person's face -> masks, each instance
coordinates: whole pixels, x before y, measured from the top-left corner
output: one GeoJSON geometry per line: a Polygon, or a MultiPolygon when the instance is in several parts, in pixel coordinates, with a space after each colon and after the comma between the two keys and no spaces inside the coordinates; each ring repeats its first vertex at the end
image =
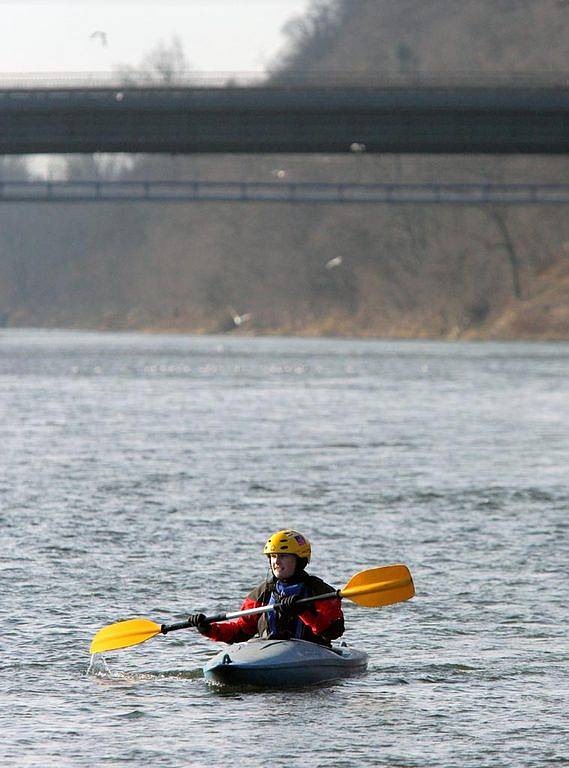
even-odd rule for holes
{"type": "Polygon", "coordinates": [[[286,579],[292,577],[296,568],[296,556],[291,554],[279,554],[270,554],[270,564],[272,572],[277,579],[286,579]]]}

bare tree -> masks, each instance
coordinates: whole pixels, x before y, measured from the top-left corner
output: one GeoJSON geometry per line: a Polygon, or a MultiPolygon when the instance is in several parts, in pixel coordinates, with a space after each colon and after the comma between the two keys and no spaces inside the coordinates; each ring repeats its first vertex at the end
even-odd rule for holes
{"type": "Polygon", "coordinates": [[[313,0],[308,9],[303,15],[295,17],[285,24],[283,32],[288,41],[287,51],[276,66],[273,75],[274,79],[280,79],[303,72],[313,68],[316,62],[329,51],[331,41],[335,38],[349,14],[361,0],[317,0],[313,0]]]}
{"type": "Polygon", "coordinates": [[[511,232],[508,220],[508,208],[493,206],[486,211],[489,217],[495,225],[499,233],[501,238],[498,242],[489,244],[489,248],[497,248],[505,251],[510,269],[514,296],[518,299],[522,298],[521,272],[522,266],[520,258],[514,241],[511,232]]]}
{"type": "Polygon", "coordinates": [[[169,42],[162,41],[143,58],[137,68],[126,65],[120,65],[117,69],[117,73],[125,85],[156,84],[171,85],[184,80],[191,68],[187,60],[181,39],[175,35],[169,42]]]}

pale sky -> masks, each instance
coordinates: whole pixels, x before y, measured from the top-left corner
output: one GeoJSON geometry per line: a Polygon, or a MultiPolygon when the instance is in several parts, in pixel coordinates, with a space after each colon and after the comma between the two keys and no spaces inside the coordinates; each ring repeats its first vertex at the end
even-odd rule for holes
{"type": "Polygon", "coordinates": [[[303,13],[310,4],[310,0],[58,0],[0,0],[0,73],[109,72],[123,63],[136,68],[145,56],[160,43],[169,43],[175,35],[182,40],[185,55],[191,68],[206,72],[261,72],[273,59],[285,41],[281,29],[288,20],[303,13]],[[95,32],[105,32],[107,46],[101,35],[90,37],[95,32]]]}

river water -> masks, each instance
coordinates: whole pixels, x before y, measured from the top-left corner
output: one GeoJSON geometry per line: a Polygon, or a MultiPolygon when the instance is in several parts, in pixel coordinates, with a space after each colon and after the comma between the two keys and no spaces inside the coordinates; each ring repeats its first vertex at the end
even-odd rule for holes
{"type": "Polygon", "coordinates": [[[0,708],[2,766],[291,766],[533,766],[568,765],[568,588],[569,344],[483,344],[145,335],[16,330],[0,334],[1,673],[0,708]],[[312,571],[340,588],[356,570],[403,561],[414,574],[417,594],[412,601],[382,609],[363,608],[346,601],[347,642],[370,653],[369,673],[340,683],[291,693],[211,690],[199,670],[219,646],[191,631],[178,632],[105,657],[89,675],[88,643],[96,630],[121,618],[144,615],[158,622],[180,620],[190,611],[237,610],[244,594],[266,575],[261,547],[270,532],[290,525],[306,533],[314,544],[312,571]]]}

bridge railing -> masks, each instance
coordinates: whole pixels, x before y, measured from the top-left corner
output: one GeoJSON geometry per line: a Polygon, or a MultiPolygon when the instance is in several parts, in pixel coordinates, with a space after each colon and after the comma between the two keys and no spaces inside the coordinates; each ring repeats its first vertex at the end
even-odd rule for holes
{"type": "Polygon", "coordinates": [[[418,71],[399,72],[353,71],[334,70],[319,72],[285,71],[234,71],[204,72],[191,70],[175,71],[164,74],[146,70],[109,71],[0,73],[0,89],[61,88],[95,88],[146,87],[203,88],[240,86],[247,87],[274,85],[329,87],[421,87],[429,88],[456,87],[569,87],[569,71],[497,72],[463,71],[428,72],[418,71]]]}
{"type": "Polygon", "coordinates": [[[177,181],[153,180],[128,181],[87,180],[83,181],[0,181],[0,202],[38,203],[149,202],[176,203],[208,202],[316,204],[455,204],[463,205],[515,204],[569,204],[569,184],[491,184],[487,183],[441,184],[436,183],[410,184],[365,184],[346,182],[329,183],[311,182],[204,181],[198,180],[177,181]]]}

